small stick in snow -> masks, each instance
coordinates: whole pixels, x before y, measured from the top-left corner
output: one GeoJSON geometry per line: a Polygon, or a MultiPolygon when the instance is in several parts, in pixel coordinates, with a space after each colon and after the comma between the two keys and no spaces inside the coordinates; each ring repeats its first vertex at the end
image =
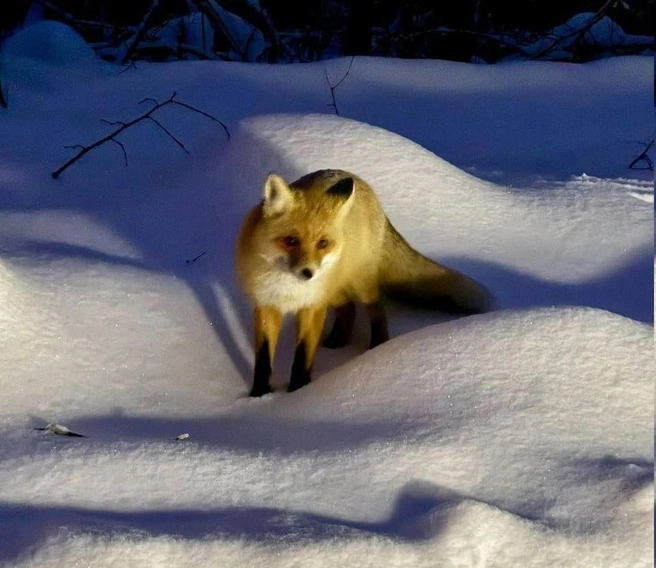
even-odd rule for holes
{"type": "Polygon", "coordinates": [[[653,162],[648,154],[648,153],[653,147],[656,141],[652,140],[646,146],[640,154],[629,164],[628,169],[647,169],[653,171],[654,169],[653,162]],[[642,161],[646,162],[647,166],[645,167],[636,167],[636,165],[642,161]]]}
{"type": "Polygon", "coordinates": [[[2,81],[0,78],[0,106],[4,108],[8,108],[8,101],[3,90],[2,81]]]}
{"type": "Polygon", "coordinates": [[[190,264],[195,262],[199,259],[204,255],[206,254],[206,251],[204,251],[195,257],[191,259],[187,259],[185,262],[186,264],[190,264]]]}
{"type": "Polygon", "coordinates": [[[339,116],[339,113],[336,101],[335,91],[339,86],[346,78],[349,74],[355,58],[355,56],[352,56],[349,65],[345,74],[333,86],[328,75],[327,69],[325,69],[325,73],[326,79],[329,85],[331,92],[332,103],[329,103],[327,106],[333,107],[335,111],[335,114],[339,116]]]}
{"type": "Polygon", "coordinates": [[[43,431],[54,434],[58,435],[74,437],[85,437],[84,435],[73,432],[65,426],[55,423],[50,423],[43,427],[34,428],[34,430],[43,431]]]}
{"type": "Polygon", "coordinates": [[[220,124],[226,133],[228,140],[230,139],[230,134],[226,125],[215,117],[188,104],[175,100],[177,93],[174,91],[170,98],[161,103],[151,98],[145,98],[139,103],[151,102],[155,105],[148,111],[142,115],[128,122],[117,121],[111,122],[104,120],[104,122],[113,126],[118,126],[118,128],[106,136],[100,139],[88,146],[78,145],[72,146],[81,150],[76,155],[59,168],[52,172],[51,176],[56,179],[68,168],[92,150],[110,141],[118,144],[123,151],[125,163],[127,166],[127,154],[122,143],[116,140],[116,136],[128,128],[144,120],[149,120],[153,122],[187,153],[189,153],[185,146],[166,128],[158,121],[152,117],[152,114],[163,107],[169,105],[174,105],[182,107],[202,115],[220,124]]]}

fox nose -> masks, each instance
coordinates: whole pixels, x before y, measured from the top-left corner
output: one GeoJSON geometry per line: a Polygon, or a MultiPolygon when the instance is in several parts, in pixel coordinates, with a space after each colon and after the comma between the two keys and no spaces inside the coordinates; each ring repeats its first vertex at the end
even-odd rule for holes
{"type": "Polygon", "coordinates": [[[313,275],[313,271],[312,270],[308,268],[305,268],[301,270],[301,275],[307,280],[311,279],[313,275]]]}

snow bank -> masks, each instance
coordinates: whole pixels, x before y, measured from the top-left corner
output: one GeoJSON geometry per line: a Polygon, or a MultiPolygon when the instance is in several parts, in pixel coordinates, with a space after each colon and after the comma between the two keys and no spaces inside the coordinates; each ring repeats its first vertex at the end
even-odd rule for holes
{"type": "Polygon", "coordinates": [[[394,557],[396,566],[431,566],[438,560],[467,562],[490,555],[500,565],[548,566],[556,559],[582,558],[596,566],[645,566],[651,543],[643,529],[650,525],[652,413],[649,391],[653,375],[652,334],[648,327],[602,311],[564,309],[490,314],[432,327],[400,337],[326,375],[293,396],[281,393],[255,401],[244,400],[209,418],[157,416],[150,420],[127,414],[79,416],[71,423],[89,438],[71,440],[26,433],[3,438],[5,465],[0,475],[5,516],[29,543],[35,533],[52,537],[26,565],[56,566],[58,562],[102,560],[107,567],[127,553],[133,558],[167,558],[169,565],[187,565],[190,555],[209,567],[213,553],[225,555],[225,566],[272,561],[283,567],[305,559],[328,567],[335,558],[356,554],[355,564],[365,566],[394,557]],[[183,429],[192,435],[186,443],[172,440],[183,429]],[[598,357],[598,345],[604,345],[604,358],[598,357]]]}
{"type": "Polygon", "coordinates": [[[584,12],[575,15],[566,22],[554,28],[549,35],[528,46],[522,48],[523,53],[522,57],[531,56],[538,56],[556,60],[561,59],[566,60],[570,59],[572,51],[585,46],[615,48],[623,45],[642,46],[647,49],[654,45],[651,37],[627,34],[613,19],[607,16],[599,18],[595,12],[584,12]]]}
{"type": "Polygon", "coordinates": [[[0,48],[0,67],[2,71],[3,87],[11,93],[10,98],[12,104],[16,97],[22,94],[22,88],[15,89],[15,85],[19,84],[23,87],[27,85],[45,92],[53,89],[53,85],[62,80],[69,81],[82,81],[97,79],[110,69],[97,56],[93,50],[76,31],[64,24],[54,21],[43,20],[33,24],[17,32],[6,40],[0,48]]]}
{"type": "MultiPolygon", "coordinates": [[[[599,130],[574,121],[586,80],[606,89],[587,103],[612,138],[652,119],[651,95],[646,96],[643,58],[583,66],[577,81],[568,66],[556,66],[541,77],[542,66],[470,67],[431,62],[357,61],[339,93],[341,105],[359,120],[315,114],[327,100],[323,66],[270,67],[229,64],[150,65],[116,76],[104,74],[79,82],[43,68],[13,78],[19,95],[2,116],[6,143],[0,146],[0,443],[0,561],[15,566],[99,565],[236,566],[554,566],[647,567],[653,562],[653,394],[653,191],[644,180],[581,173],[574,164],[597,162],[600,146],[591,143],[599,130]],[[243,212],[257,202],[263,177],[272,168],[290,178],[320,166],[352,169],[375,186],[392,221],[418,249],[485,282],[500,301],[498,312],[456,320],[392,306],[392,341],[365,353],[366,329],[360,320],[353,345],[336,352],[320,350],[314,383],[292,394],[278,392],[255,401],[247,398],[252,363],[249,307],[235,285],[232,264],[234,237],[243,212]],[[136,128],[123,138],[130,160],[125,169],[112,148],[98,149],[55,181],[48,174],[66,153],[60,146],[99,138],[99,118],[125,119],[143,96],[168,96],[175,87],[181,98],[229,122],[232,138],[202,118],[171,112],[162,117],[192,152],[188,156],[154,128],[136,128]],[[501,171],[514,172],[515,159],[533,173],[540,173],[527,153],[512,151],[531,139],[561,180],[523,190],[478,179],[463,171],[476,124],[481,140],[507,140],[497,154],[474,151],[474,166],[493,158],[501,171]],[[581,152],[568,160],[529,119],[547,94],[558,93],[557,131],[581,152]],[[511,92],[522,101],[508,131],[481,118],[496,110],[509,111],[511,92]],[[57,421],[86,437],[64,437],[32,429],[57,421]],[[611,125],[619,93],[631,93],[622,127],[611,125]],[[432,153],[449,140],[449,161],[432,153]],[[439,134],[429,119],[441,108],[439,134]],[[531,87],[514,92],[518,77],[531,87]],[[494,103],[479,114],[481,99],[494,103]]],[[[279,389],[287,381],[293,341],[286,328],[275,372],[279,389]]]]}
{"type": "Polygon", "coordinates": [[[54,21],[40,21],[16,33],[5,42],[2,47],[3,56],[7,59],[18,58],[33,60],[55,66],[85,65],[98,60],[92,48],[85,42],[83,38],[67,25],[54,21]]]}
{"type": "Polygon", "coordinates": [[[500,307],[538,304],[583,304],[606,308],[643,321],[653,321],[652,290],[628,276],[637,271],[647,279],[652,270],[653,233],[651,226],[654,211],[647,203],[635,199],[636,190],[648,196],[647,184],[595,180],[585,176],[552,188],[547,192],[520,192],[474,178],[414,143],[382,129],[339,117],[320,115],[276,115],[248,119],[237,132],[227,154],[227,163],[223,171],[236,191],[250,188],[251,203],[258,202],[260,182],[271,169],[292,180],[308,171],[325,168],[339,168],[356,172],[375,188],[392,222],[419,250],[482,279],[495,291],[500,307]],[[422,218],[423,230],[418,230],[417,219],[422,218]]]}

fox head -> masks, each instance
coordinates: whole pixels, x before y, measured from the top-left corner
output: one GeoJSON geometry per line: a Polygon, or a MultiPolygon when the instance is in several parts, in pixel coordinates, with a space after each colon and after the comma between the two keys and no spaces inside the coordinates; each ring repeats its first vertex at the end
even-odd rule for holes
{"type": "Polygon", "coordinates": [[[301,281],[307,281],[320,277],[339,257],[343,244],[343,224],[346,214],[352,205],[354,193],[354,179],[344,178],[326,187],[325,182],[301,186],[287,184],[281,176],[273,173],[267,177],[263,188],[262,217],[260,240],[260,253],[270,265],[294,275],[301,281]]]}

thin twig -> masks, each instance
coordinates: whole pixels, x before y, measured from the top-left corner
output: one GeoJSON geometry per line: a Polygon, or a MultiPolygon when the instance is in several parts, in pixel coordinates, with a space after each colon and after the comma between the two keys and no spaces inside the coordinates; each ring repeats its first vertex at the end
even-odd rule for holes
{"type": "Polygon", "coordinates": [[[157,120],[151,116],[147,118],[154,123],[172,139],[185,153],[189,154],[189,152],[182,142],[177,139],[172,133],[157,120]]]}
{"type": "Polygon", "coordinates": [[[216,32],[221,34],[225,40],[229,43],[231,50],[238,54],[242,60],[245,60],[245,54],[240,48],[239,43],[231,32],[229,27],[223,19],[220,11],[216,9],[211,0],[193,0],[193,2],[201,13],[205,15],[216,32]]]}
{"type": "Polygon", "coordinates": [[[133,53],[138,44],[145,36],[149,28],[151,19],[159,4],[159,0],[153,0],[148,10],[145,14],[134,35],[126,41],[124,54],[121,58],[120,63],[125,64],[130,60],[133,53]]]}
{"type": "MultiPolygon", "coordinates": [[[[514,49],[527,56],[529,55],[522,50],[516,41],[504,39],[502,36],[464,29],[453,29],[442,27],[436,27],[428,29],[416,31],[404,34],[399,34],[397,38],[404,41],[433,34],[471,37],[477,39],[496,43],[502,46],[514,49]]],[[[382,36],[386,38],[395,39],[391,32],[382,36]]]]}
{"type": "Polygon", "coordinates": [[[190,264],[195,262],[199,259],[204,255],[206,254],[206,251],[203,251],[195,257],[191,259],[187,259],[185,262],[186,264],[190,264]]]}
{"type": "Polygon", "coordinates": [[[629,164],[628,169],[647,169],[653,171],[654,169],[653,162],[648,154],[649,151],[654,147],[655,141],[653,140],[648,143],[640,154],[629,164]],[[647,167],[636,167],[637,164],[642,161],[646,161],[647,167]]]}
{"type": "Polygon", "coordinates": [[[0,78],[0,107],[1,105],[4,109],[8,108],[8,101],[6,97],[2,86],[2,82],[0,78]]]}
{"type": "Polygon", "coordinates": [[[227,127],[224,123],[213,116],[201,110],[180,101],[174,100],[170,100],[171,103],[188,109],[204,116],[219,124],[224,130],[227,136],[227,139],[230,140],[230,133],[227,127]]]}
{"type": "Polygon", "coordinates": [[[344,75],[334,84],[331,83],[328,73],[327,69],[324,69],[325,73],[326,79],[330,88],[331,93],[332,103],[328,104],[327,106],[333,107],[335,111],[335,114],[339,116],[339,112],[336,101],[335,91],[346,78],[349,74],[352,66],[354,62],[355,56],[352,56],[350,62],[346,71],[344,75]]]}
{"type": "Polygon", "coordinates": [[[161,103],[151,98],[142,99],[139,103],[150,102],[154,104],[147,112],[136,118],[128,122],[116,121],[115,122],[105,121],[104,122],[113,126],[118,125],[120,126],[111,133],[88,146],[78,145],[66,147],[79,149],[79,152],[58,169],[52,172],[51,176],[56,179],[68,168],[92,150],[110,141],[114,142],[119,144],[123,150],[126,166],[127,164],[127,154],[123,145],[115,138],[128,128],[144,120],[149,120],[153,122],[181,147],[188,155],[189,153],[186,147],[166,128],[151,115],[166,105],[173,104],[186,108],[213,120],[221,125],[226,133],[229,140],[230,134],[226,125],[211,115],[192,106],[182,102],[175,100],[176,92],[174,92],[169,99],[161,103]]]}
{"type": "Polygon", "coordinates": [[[121,74],[128,70],[133,68],[136,69],[138,69],[134,60],[130,60],[127,64],[123,66],[123,69],[118,73],[121,74]]]}
{"type": "Polygon", "coordinates": [[[38,0],[38,3],[44,8],[57,14],[58,19],[74,28],[81,27],[85,27],[105,28],[114,32],[126,34],[134,32],[132,28],[117,25],[105,22],[94,21],[81,19],[63,10],[59,7],[51,2],[46,0],[38,0]]]}
{"type": "Polygon", "coordinates": [[[117,144],[121,148],[124,158],[124,164],[126,168],[128,165],[128,160],[126,151],[124,146],[121,142],[117,140],[112,138],[111,141],[117,144]]]}
{"type": "Polygon", "coordinates": [[[105,119],[101,119],[101,122],[111,126],[115,126],[120,125],[118,126],[123,126],[126,124],[122,121],[109,121],[105,119]]]}
{"type": "MultiPolygon", "coordinates": [[[[145,102],[151,102],[155,105],[159,104],[157,100],[153,98],[148,97],[139,101],[138,104],[142,104],[145,102]]],[[[174,98],[177,94],[178,93],[174,91],[172,95],[168,101],[166,102],[169,102],[174,99],[174,98]]]]}
{"type": "Polygon", "coordinates": [[[355,56],[352,56],[348,67],[346,72],[342,77],[332,88],[335,89],[344,81],[349,74],[355,58],[355,56]]]}
{"type": "Polygon", "coordinates": [[[536,60],[540,59],[554,50],[562,42],[567,39],[577,36],[580,38],[586,33],[598,22],[603,18],[613,5],[617,3],[617,0],[608,0],[596,13],[593,18],[590,19],[586,25],[562,36],[557,37],[551,45],[531,57],[531,60],[536,60]]]}

